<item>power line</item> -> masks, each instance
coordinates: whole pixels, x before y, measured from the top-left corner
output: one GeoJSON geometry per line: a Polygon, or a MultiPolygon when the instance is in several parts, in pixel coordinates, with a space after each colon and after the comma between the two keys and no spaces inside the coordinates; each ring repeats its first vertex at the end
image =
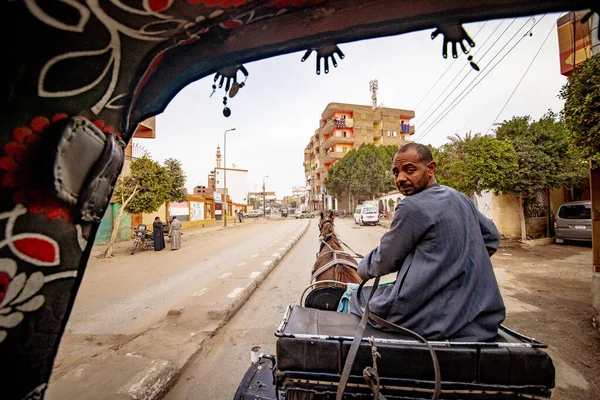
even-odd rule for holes
{"type": "MultiPolygon", "coordinates": [[[[422,139],[430,130],[434,126],[440,121],[440,117],[444,118],[445,114],[444,113],[450,108],[454,109],[455,105],[454,102],[477,80],[478,76],[475,76],[467,85],[458,96],[455,97],[446,107],[442,112],[435,117],[433,121],[423,129],[423,133],[417,140],[422,139]]],[[[492,63],[511,42],[521,31],[529,22],[533,17],[530,17],[513,35],[492,58],[488,66],[492,63]]],[[[457,89],[464,80],[469,75],[467,74],[461,81],[453,90],[457,89]]],[[[444,104],[445,102],[452,93],[451,91],[446,98],[439,105],[444,104]]],[[[482,58],[486,56],[493,47],[492,45],[486,52],[482,58]]],[[[499,37],[494,44],[501,38],[499,37]]],[[[483,70],[484,70],[488,67],[486,66],[483,70]]],[[[536,25],[534,24],[532,28],[531,29],[536,25]]],[[[507,31],[505,30],[503,34],[507,31]]]]}
{"type": "Polygon", "coordinates": [[[498,114],[494,119],[492,123],[486,132],[489,132],[494,124],[506,107],[510,101],[527,74],[537,57],[546,43],[552,32],[554,28],[554,25],[552,25],[546,37],[525,71],[507,100],[498,114]]]}
{"type": "MultiPolygon", "coordinates": [[[[454,58],[452,62],[445,71],[438,79],[430,88],[424,96],[422,97],[414,108],[417,109],[422,102],[430,93],[451,68],[453,65],[458,59],[459,58],[454,58]]],[[[473,37],[473,41],[481,31],[489,21],[485,21],[485,22],[473,37]]]]}
{"type": "MultiPolygon", "coordinates": [[[[438,96],[436,100],[433,101],[423,114],[428,116],[423,121],[419,121],[420,124],[424,124],[431,118],[433,114],[428,114],[429,110],[433,107],[439,98],[442,97],[447,90],[456,80],[459,76],[469,64],[465,64],[461,70],[457,73],[438,96]]],[[[474,55],[475,57],[483,48],[483,47],[498,29],[504,20],[503,19],[494,30],[491,35],[487,38],[479,49],[478,48],[474,55]]],[[[482,57],[483,58],[505,33],[516,20],[516,17],[500,35],[482,57]]],[[[466,76],[452,90],[448,95],[442,102],[438,104],[438,107],[442,105],[447,98],[449,97],[453,90],[457,88],[471,72],[473,70],[469,70],[466,76]]]]}
{"type": "MultiPolygon", "coordinates": [[[[444,115],[439,116],[433,124],[428,126],[423,133],[416,140],[421,140],[440,122],[476,87],[485,79],[506,56],[511,53],[514,48],[527,36],[527,32],[529,32],[543,19],[546,14],[544,14],[540,19],[536,21],[532,27],[503,55],[499,61],[495,64],[476,82],[477,78],[476,76],[451,103],[442,113],[444,115]],[[461,97],[461,96],[468,88],[468,92],[461,97]]],[[[518,33],[523,28],[521,27],[517,32],[490,61],[493,61],[518,33]]],[[[484,67],[484,70],[488,67],[484,67]]]]}
{"type": "MultiPolygon", "coordinates": [[[[438,104],[438,108],[441,107],[452,94],[464,81],[472,72],[474,70],[470,69],[457,85],[452,88],[452,89],[442,101],[438,104]]],[[[481,58],[482,59],[486,56],[507,31],[514,23],[516,21],[516,17],[504,30],[500,35],[494,42],[486,51],[481,58]]],[[[439,95],[438,99],[443,96],[446,91],[458,77],[460,74],[468,64],[466,64],[446,87],[443,92],[439,95]]],[[[435,112],[427,115],[427,117],[422,121],[419,120],[419,124],[423,125],[432,118],[435,114],[435,112]]],[[[516,36],[531,19],[531,16],[517,31],[509,40],[508,43],[516,36]]],[[[437,102],[437,98],[425,112],[424,114],[427,114],[433,105],[437,102]]],[[[496,55],[500,53],[504,48],[506,44],[496,55]]],[[[497,29],[501,25],[498,25],[497,29]]],[[[493,60],[495,57],[491,59],[493,60]]],[[[433,119],[435,120],[437,117],[433,119]]]]}

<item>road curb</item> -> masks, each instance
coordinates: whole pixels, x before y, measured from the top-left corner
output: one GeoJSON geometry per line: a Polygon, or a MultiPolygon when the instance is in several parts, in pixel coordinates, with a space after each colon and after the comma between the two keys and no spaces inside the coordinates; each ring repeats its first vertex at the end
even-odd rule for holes
{"type": "MultiPolygon", "coordinates": [[[[249,284],[244,289],[240,296],[235,299],[228,304],[223,304],[217,308],[209,310],[209,319],[215,319],[215,325],[211,329],[210,336],[215,335],[236,313],[273,270],[307,231],[310,224],[310,219],[300,233],[296,235],[280,254],[268,265],[266,269],[249,284]]],[[[203,338],[199,344],[197,350],[187,355],[187,359],[181,360],[176,364],[181,365],[168,381],[163,380],[159,382],[146,381],[145,383],[153,388],[152,392],[158,394],[159,397],[152,397],[147,400],[158,400],[166,394],[169,388],[175,385],[182,373],[202,349],[203,342],[209,338],[203,338]]]]}
{"type": "Polygon", "coordinates": [[[305,233],[310,225],[310,219],[300,233],[296,235],[288,245],[280,252],[278,256],[273,259],[260,274],[247,285],[244,288],[238,297],[230,300],[226,299],[216,305],[213,309],[209,310],[208,314],[210,319],[219,321],[218,326],[219,328],[228,322],[248,299],[252,294],[268,276],[271,272],[294,246],[297,242],[305,233]]]}

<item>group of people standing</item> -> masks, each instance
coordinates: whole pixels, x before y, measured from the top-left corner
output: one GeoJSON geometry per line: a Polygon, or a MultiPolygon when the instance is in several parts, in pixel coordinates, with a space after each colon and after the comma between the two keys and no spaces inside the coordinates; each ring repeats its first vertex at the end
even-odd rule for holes
{"type": "MultiPolygon", "coordinates": [[[[177,250],[181,248],[181,235],[183,234],[181,230],[181,222],[174,216],[171,222],[168,235],[171,239],[171,250],[177,250]]],[[[164,227],[160,217],[156,217],[153,224],[154,250],[156,251],[160,251],[166,247],[165,243],[164,234],[164,227]]]]}

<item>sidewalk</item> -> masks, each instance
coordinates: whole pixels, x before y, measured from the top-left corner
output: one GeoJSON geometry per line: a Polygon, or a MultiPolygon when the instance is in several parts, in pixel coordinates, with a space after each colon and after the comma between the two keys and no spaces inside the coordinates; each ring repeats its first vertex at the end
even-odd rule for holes
{"type": "MultiPolygon", "coordinates": [[[[140,334],[126,335],[97,335],[70,333],[64,335],[46,396],[50,400],[67,398],[92,400],[117,399],[159,399],[178,378],[179,374],[202,348],[205,342],[232,318],[280,261],[303,235],[311,222],[307,220],[306,224],[294,225],[278,237],[274,236],[270,247],[266,245],[258,254],[247,255],[247,262],[239,263],[232,271],[198,286],[190,297],[177,308],[171,308],[162,320],[140,334]]],[[[184,236],[188,242],[223,230],[251,228],[253,224],[280,224],[276,221],[260,219],[245,221],[242,225],[189,229],[184,236]]],[[[96,271],[104,271],[103,264],[96,264],[96,271]]],[[[120,258],[106,260],[110,265],[120,258]]],[[[187,249],[193,249],[196,244],[190,243],[187,249]]],[[[128,250],[126,243],[122,248],[128,250]]]]}
{"type": "MultiPolygon", "coordinates": [[[[227,227],[223,227],[223,221],[218,221],[213,225],[205,227],[197,227],[185,229],[182,229],[182,243],[198,238],[200,236],[224,230],[225,229],[231,229],[255,223],[265,223],[269,221],[262,218],[245,218],[242,223],[229,221],[227,227]]],[[[113,247],[113,253],[112,257],[124,255],[128,255],[132,246],[133,240],[126,240],[128,241],[117,242],[113,247]]],[[[102,259],[105,251],[108,245],[106,243],[101,245],[97,245],[92,249],[89,261],[92,262],[102,259]]],[[[166,245],[168,248],[171,244],[166,241],[166,245]]]]}

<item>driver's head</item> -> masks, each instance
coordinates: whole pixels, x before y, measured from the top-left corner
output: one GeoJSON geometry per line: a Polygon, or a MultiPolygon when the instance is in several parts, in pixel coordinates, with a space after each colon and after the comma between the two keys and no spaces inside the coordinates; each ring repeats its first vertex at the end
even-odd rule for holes
{"type": "Polygon", "coordinates": [[[428,147],[424,145],[415,143],[410,143],[401,147],[397,152],[393,160],[392,167],[392,172],[394,176],[395,184],[400,192],[406,196],[410,196],[422,191],[436,183],[436,179],[434,175],[436,167],[436,164],[428,147]]]}

